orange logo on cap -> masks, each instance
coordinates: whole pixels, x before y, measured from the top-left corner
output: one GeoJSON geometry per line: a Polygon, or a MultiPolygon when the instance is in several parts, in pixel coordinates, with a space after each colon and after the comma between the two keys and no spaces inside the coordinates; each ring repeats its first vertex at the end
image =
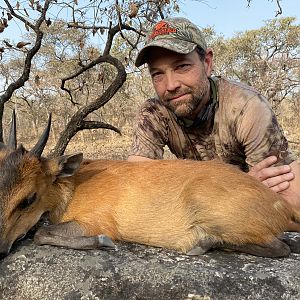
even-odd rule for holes
{"type": "Polygon", "coordinates": [[[177,29],[176,28],[172,28],[168,23],[164,21],[160,21],[154,28],[151,35],[149,36],[149,40],[154,39],[156,36],[161,35],[166,35],[172,33],[176,33],[177,31],[177,29]]]}

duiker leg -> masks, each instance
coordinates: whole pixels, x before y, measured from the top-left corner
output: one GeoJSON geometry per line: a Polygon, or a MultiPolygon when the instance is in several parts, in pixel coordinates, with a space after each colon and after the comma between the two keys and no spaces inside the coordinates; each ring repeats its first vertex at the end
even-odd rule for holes
{"type": "Polygon", "coordinates": [[[115,245],[110,238],[104,235],[92,236],[84,236],[84,230],[76,221],[66,222],[54,225],[45,226],[40,228],[36,233],[34,237],[34,242],[40,245],[47,244],[47,245],[60,246],[68,248],[77,249],[115,249],[115,245]]]}
{"type": "Polygon", "coordinates": [[[200,241],[199,241],[197,245],[188,252],[185,254],[190,255],[202,255],[204,254],[211,249],[212,249],[216,248],[220,246],[220,242],[218,242],[212,239],[204,239],[200,241]]]}
{"type": "Polygon", "coordinates": [[[250,254],[257,256],[268,257],[274,257],[272,258],[280,257],[284,257],[289,256],[290,252],[291,252],[289,246],[283,242],[276,238],[271,243],[263,245],[250,244],[240,245],[223,244],[220,248],[238,251],[250,254]]]}

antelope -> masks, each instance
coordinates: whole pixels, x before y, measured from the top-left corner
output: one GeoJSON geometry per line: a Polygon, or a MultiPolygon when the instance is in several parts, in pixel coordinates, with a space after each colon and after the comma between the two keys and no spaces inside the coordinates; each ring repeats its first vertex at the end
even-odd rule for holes
{"type": "Polygon", "coordinates": [[[13,113],[12,123],[7,145],[0,143],[0,256],[8,255],[13,243],[24,236],[39,220],[46,212],[51,225],[40,227],[35,234],[34,242],[40,245],[46,244],[76,249],[115,249],[115,241],[124,241],[171,249],[190,255],[201,255],[212,249],[217,248],[243,252],[254,255],[269,257],[284,257],[290,254],[290,247],[278,238],[294,217],[294,213],[281,197],[247,174],[230,165],[215,161],[166,160],[144,162],[136,162],[105,160],[83,160],[83,154],[64,155],[54,158],[43,157],[42,153],[48,140],[51,123],[51,114],[46,128],[36,145],[29,152],[21,145],[17,147],[15,114],[13,113]]]}

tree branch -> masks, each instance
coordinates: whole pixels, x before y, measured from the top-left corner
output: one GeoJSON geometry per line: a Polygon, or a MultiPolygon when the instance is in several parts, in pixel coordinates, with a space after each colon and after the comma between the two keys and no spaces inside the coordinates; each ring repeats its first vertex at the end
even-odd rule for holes
{"type": "MultiPolygon", "coordinates": [[[[276,0],[276,2],[278,10],[276,12],[275,17],[277,17],[277,16],[282,14],[282,8],[280,2],[282,0],[276,0]]],[[[252,1],[253,0],[247,0],[247,6],[250,7],[250,5],[252,1]]],[[[273,0],[272,1],[273,3],[273,0]]]]}
{"type": "Polygon", "coordinates": [[[94,129],[102,129],[100,128],[112,130],[116,132],[121,135],[121,131],[117,128],[112,125],[99,121],[83,121],[79,130],[94,129]]]}
{"type": "Polygon", "coordinates": [[[4,0],[9,9],[11,14],[32,28],[36,34],[36,38],[34,46],[29,50],[25,58],[24,66],[23,71],[20,77],[9,85],[5,92],[0,96],[0,142],[3,142],[3,123],[2,125],[3,120],[4,104],[9,100],[14,92],[21,87],[24,86],[25,82],[28,81],[31,69],[31,64],[33,58],[39,50],[41,46],[41,44],[43,37],[43,33],[40,29],[41,24],[45,19],[46,13],[49,7],[50,0],[46,0],[43,7],[41,15],[38,19],[35,25],[30,23],[22,17],[16,14],[13,9],[8,0],[4,0]]]}
{"type": "Polygon", "coordinates": [[[278,11],[276,13],[275,17],[277,17],[277,16],[282,14],[282,8],[280,4],[280,1],[282,0],[276,0],[277,5],[278,9],[278,11]]]}
{"type": "MultiPolygon", "coordinates": [[[[51,153],[52,157],[58,156],[63,154],[69,142],[74,135],[80,130],[87,127],[90,124],[96,124],[100,125],[102,122],[94,123],[90,123],[84,120],[90,113],[98,109],[106,104],[116,93],[126,80],[126,72],[125,68],[121,62],[117,59],[109,55],[104,55],[106,56],[101,56],[84,68],[86,70],[99,63],[106,62],[114,66],[117,70],[117,74],[114,80],[101,96],[97,98],[89,104],[80,108],[72,117],[65,129],[61,134],[60,138],[55,147],[51,153]]],[[[67,80],[73,79],[81,74],[83,70],[82,70],[65,79],[62,85],[63,87],[67,80]]],[[[118,129],[110,125],[103,123],[103,126],[108,126],[108,129],[114,130],[118,133],[118,129]]]]}

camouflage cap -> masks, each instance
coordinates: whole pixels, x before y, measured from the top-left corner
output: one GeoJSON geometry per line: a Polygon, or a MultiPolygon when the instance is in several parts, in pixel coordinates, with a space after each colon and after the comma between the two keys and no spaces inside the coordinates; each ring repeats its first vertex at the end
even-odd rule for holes
{"type": "Polygon", "coordinates": [[[136,59],[135,64],[138,67],[147,62],[147,54],[150,47],[159,47],[163,48],[182,54],[187,54],[194,50],[198,46],[203,49],[206,50],[207,47],[204,36],[197,26],[185,18],[178,18],[170,18],[164,19],[155,24],[147,37],[146,43],[145,44],[138,54],[136,59]]]}

